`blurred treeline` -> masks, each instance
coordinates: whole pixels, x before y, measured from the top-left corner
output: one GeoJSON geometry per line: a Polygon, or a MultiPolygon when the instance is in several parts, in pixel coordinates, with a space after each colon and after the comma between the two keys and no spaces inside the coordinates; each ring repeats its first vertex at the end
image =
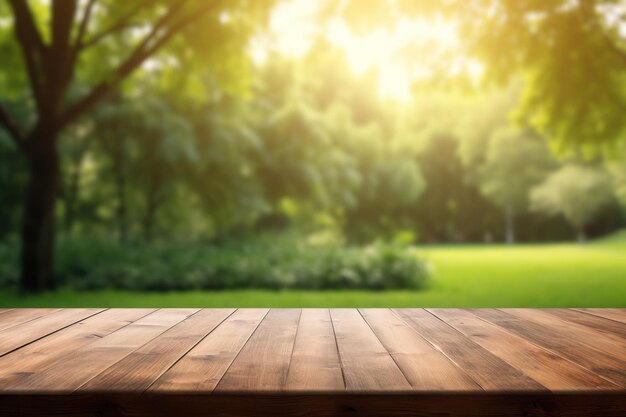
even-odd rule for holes
{"type": "MultiPolygon", "coordinates": [[[[522,90],[521,80],[502,88],[489,90],[442,90],[417,85],[411,102],[380,98],[376,88],[378,77],[374,70],[355,77],[341,51],[322,41],[300,59],[275,54],[249,72],[245,95],[228,85],[209,79],[201,82],[211,84],[210,95],[194,100],[186,74],[160,66],[144,72],[127,87],[109,97],[63,133],[60,148],[62,176],[56,214],[58,235],[110,238],[126,241],[185,240],[224,241],[262,232],[297,228],[310,231],[329,230],[347,242],[364,243],[380,240],[435,242],[531,241],[564,240],[606,233],[626,226],[626,163],[617,159],[606,160],[597,154],[591,158],[554,148],[532,128],[517,124],[511,116],[522,90]]],[[[4,131],[0,133],[0,240],[18,234],[27,171],[24,160],[4,131]]],[[[15,103],[6,102],[13,114],[29,114],[15,103]]]]}

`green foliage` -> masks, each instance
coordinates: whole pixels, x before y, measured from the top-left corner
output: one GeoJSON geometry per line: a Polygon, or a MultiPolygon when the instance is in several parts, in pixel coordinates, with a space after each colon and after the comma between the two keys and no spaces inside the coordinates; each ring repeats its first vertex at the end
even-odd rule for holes
{"type": "Polygon", "coordinates": [[[423,195],[410,212],[414,217],[422,239],[427,242],[479,240],[483,238],[483,233],[491,227],[495,209],[468,180],[468,172],[461,163],[457,154],[459,142],[450,132],[443,132],[438,136],[433,136],[426,142],[417,159],[424,176],[426,188],[423,195]]]}
{"type": "Polygon", "coordinates": [[[433,277],[424,290],[390,290],[384,291],[352,290],[323,291],[303,290],[241,290],[166,292],[139,292],[115,290],[81,291],[67,289],[36,295],[23,295],[12,289],[0,289],[0,308],[29,307],[213,307],[309,308],[418,307],[477,308],[482,307],[500,308],[504,307],[537,308],[570,307],[626,307],[626,258],[623,253],[626,246],[626,233],[621,233],[584,246],[569,244],[542,244],[510,246],[494,245],[453,245],[420,247],[417,252],[432,265],[433,277]]]}
{"type": "Polygon", "coordinates": [[[626,207],[626,157],[622,157],[620,158],[612,159],[607,162],[608,170],[612,177],[615,195],[615,196],[622,205],[622,206],[626,207]]]}
{"type": "Polygon", "coordinates": [[[622,116],[626,107],[625,80],[626,43],[623,33],[626,15],[623,2],[616,0],[590,0],[582,1],[560,0],[543,1],[475,0],[417,1],[351,0],[329,9],[331,13],[344,19],[358,33],[366,33],[373,28],[383,29],[397,24],[399,18],[413,17],[431,19],[444,16],[460,29],[460,46],[453,56],[428,56],[424,59],[434,59],[438,72],[432,79],[455,77],[447,72],[452,63],[465,59],[478,59],[484,66],[486,84],[506,85],[511,79],[524,78],[524,91],[516,111],[518,121],[531,125],[565,152],[577,148],[589,153],[596,153],[600,150],[613,151],[616,143],[623,143],[626,125],[622,116]]]}
{"type": "MultiPolygon", "coordinates": [[[[563,215],[578,233],[583,233],[583,229],[601,209],[610,203],[612,199],[612,191],[607,174],[600,170],[590,167],[575,165],[567,165],[548,177],[545,182],[532,190],[531,198],[533,210],[544,212],[551,215],[563,215]]],[[[584,239],[584,234],[579,237],[584,239]]]]}
{"type": "Polygon", "coordinates": [[[486,1],[477,2],[458,2],[456,13],[462,23],[463,34],[473,54],[486,63],[487,79],[501,83],[522,72],[525,82],[524,92],[518,114],[519,119],[529,122],[564,150],[574,147],[596,152],[623,140],[625,127],[623,113],[626,106],[624,61],[626,57],[623,37],[619,32],[624,16],[620,14],[618,2],[610,0],[571,1],[567,0],[543,1],[486,1]]]}
{"type": "Polygon", "coordinates": [[[484,164],[479,168],[479,181],[481,190],[486,197],[502,208],[507,208],[517,213],[527,210],[529,190],[546,177],[549,171],[555,164],[545,143],[531,131],[507,127],[498,129],[490,136],[484,164]]]}
{"type": "MultiPolygon", "coordinates": [[[[57,253],[57,271],[61,284],[76,289],[100,289],[109,288],[144,291],[220,290],[242,288],[289,289],[367,289],[372,290],[395,289],[419,289],[425,285],[428,274],[427,265],[416,257],[413,250],[404,246],[375,244],[364,247],[346,247],[338,245],[316,245],[308,243],[299,235],[273,235],[233,240],[221,244],[168,242],[148,244],[120,244],[101,239],[64,239],[59,242],[57,253]]],[[[15,240],[0,245],[0,281],[4,286],[15,283],[17,274],[15,262],[17,247],[15,240]]]]}
{"type": "MultiPolygon", "coordinates": [[[[529,191],[557,165],[543,141],[546,137],[572,145],[617,141],[623,129],[623,73],[620,48],[613,31],[597,19],[602,13],[588,9],[585,2],[496,1],[446,2],[367,0],[324,4],[317,19],[343,15],[359,34],[406,15],[421,18],[455,16],[464,30],[461,43],[485,61],[488,76],[507,87],[496,91],[433,91],[438,76],[418,83],[408,103],[382,99],[376,92],[377,70],[356,75],[342,51],[321,39],[299,59],[271,52],[265,63],[251,64],[250,39],[263,41],[268,32],[261,32],[273,2],[244,0],[219,2],[194,23],[186,26],[133,73],[122,86],[112,71],[125,60],[169,7],[183,6],[169,24],[209,3],[199,0],[176,2],[155,1],[143,8],[117,0],[100,0],[94,9],[67,88],[59,85],[59,109],[48,114],[61,114],[104,80],[119,88],[61,132],[62,180],[57,217],[65,221],[57,275],[73,286],[174,289],[260,286],[270,288],[360,288],[411,287],[402,250],[370,242],[391,241],[404,232],[427,242],[496,240],[503,227],[502,209],[510,207],[516,214],[522,240],[563,238],[567,232],[563,219],[549,219],[546,213],[562,213],[571,221],[587,225],[594,236],[624,225],[624,220],[602,204],[576,215],[565,214],[568,204],[535,204],[541,210],[527,213],[529,191]],[[332,246],[311,248],[296,240],[241,243],[252,233],[281,228],[334,229],[346,242],[366,244],[366,248],[332,246]],[[96,36],[126,16],[131,20],[101,39],[96,36]],[[514,126],[510,114],[521,97],[523,106],[514,126]],[[177,247],[165,241],[194,241],[177,247]],[[239,251],[249,251],[249,258],[240,259],[239,251]],[[195,244],[209,240],[220,244],[195,244]]],[[[0,73],[0,101],[25,135],[37,124],[38,115],[21,52],[13,31],[10,8],[0,3],[0,54],[5,65],[0,73]]],[[[0,130],[0,237],[19,232],[20,206],[28,168],[6,130],[0,130]]],[[[29,1],[46,46],[50,41],[50,2],[29,1]]],[[[615,194],[624,202],[622,162],[606,164],[613,177],[615,194]]],[[[607,175],[592,174],[594,192],[610,187],[607,175]]],[[[89,2],[83,1],[72,24],[76,25],[89,2]]],[[[449,60],[432,48],[432,60],[449,60]]],[[[569,183],[586,184],[586,172],[569,183]]],[[[569,189],[564,182],[544,188],[569,189]]],[[[544,191],[543,201],[559,193],[544,191]]],[[[40,68],[43,74],[55,66],[47,64],[40,68]]]]}
{"type": "Polygon", "coordinates": [[[417,158],[417,152],[406,137],[402,137],[402,132],[395,131],[389,132],[391,136],[385,139],[384,127],[377,124],[358,125],[350,121],[350,113],[340,105],[330,109],[328,115],[330,126],[334,126],[333,133],[338,148],[343,152],[344,158],[343,165],[353,169],[343,181],[349,188],[336,181],[330,183],[331,189],[339,195],[336,201],[342,203],[343,214],[341,219],[345,232],[352,241],[371,241],[378,237],[389,238],[400,228],[411,220],[406,212],[419,200],[426,186],[417,158]]]}

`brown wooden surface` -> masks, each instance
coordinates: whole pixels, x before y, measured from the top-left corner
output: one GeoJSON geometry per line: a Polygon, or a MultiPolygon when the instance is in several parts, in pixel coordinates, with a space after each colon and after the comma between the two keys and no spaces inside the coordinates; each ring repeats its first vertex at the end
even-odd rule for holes
{"type": "Polygon", "coordinates": [[[185,309],[0,309],[0,415],[165,415],[166,411],[189,405],[182,414],[240,415],[271,415],[272,405],[290,410],[286,415],[450,415],[504,415],[514,409],[513,415],[626,416],[626,309],[613,309],[185,309]],[[486,407],[482,412],[471,407],[486,407]]]}

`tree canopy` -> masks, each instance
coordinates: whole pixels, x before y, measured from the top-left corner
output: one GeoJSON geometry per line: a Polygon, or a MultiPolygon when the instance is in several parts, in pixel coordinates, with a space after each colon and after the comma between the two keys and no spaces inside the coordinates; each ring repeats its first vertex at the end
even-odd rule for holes
{"type": "Polygon", "coordinates": [[[512,240],[515,222],[520,240],[563,238],[565,222],[599,233],[623,224],[623,213],[608,195],[615,194],[623,204],[624,70],[626,10],[620,2],[610,0],[568,1],[443,0],[435,2],[400,0],[335,1],[171,0],[124,2],[117,0],[9,0],[0,4],[0,49],[4,64],[0,72],[0,215],[8,221],[0,225],[0,236],[21,233],[22,288],[33,292],[54,286],[54,244],[56,234],[116,236],[123,244],[162,239],[223,240],[260,230],[299,227],[311,230],[331,230],[349,243],[412,238],[430,242],[512,240]],[[571,185],[585,176],[601,192],[593,207],[573,214],[547,197],[575,194],[571,185]],[[539,211],[528,211],[529,199],[539,211]]]}
{"type": "Polygon", "coordinates": [[[609,181],[607,181],[607,174],[594,168],[574,165],[567,165],[548,177],[545,182],[533,189],[531,196],[533,209],[552,215],[562,214],[578,234],[578,238],[581,242],[585,240],[585,227],[601,209],[610,203],[613,197],[609,181]]]}

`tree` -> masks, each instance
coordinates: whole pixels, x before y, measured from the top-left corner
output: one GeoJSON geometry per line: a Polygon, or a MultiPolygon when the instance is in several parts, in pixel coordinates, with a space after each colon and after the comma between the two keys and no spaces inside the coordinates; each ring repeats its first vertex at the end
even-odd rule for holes
{"type": "Polygon", "coordinates": [[[128,238],[128,212],[127,195],[129,186],[133,185],[143,202],[142,219],[143,236],[146,241],[152,239],[155,220],[159,210],[173,191],[175,179],[180,180],[185,167],[194,163],[198,158],[195,139],[190,124],[174,112],[170,108],[163,100],[157,97],[148,97],[139,102],[124,102],[113,100],[100,107],[96,115],[96,134],[110,164],[108,172],[112,173],[117,201],[116,213],[118,230],[118,236],[122,242],[128,238]]]}
{"type": "MultiPolygon", "coordinates": [[[[626,92],[623,86],[626,73],[626,37],[623,30],[626,24],[626,6],[622,0],[552,0],[548,1],[528,0],[451,0],[429,1],[398,0],[391,2],[383,0],[352,0],[339,2],[324,2],[332,5],[329,13],[339,14],[361,33],[375,25],[397,23],[398,16],[435,16],[447,18],[458,27],[461,50],[456,53],[456,59],[473,58],[484,64],[486,82],[503,85],[521,75],[524,80],[524,92],[517,110],[518,119],[532,126],[564,149],[579,147],[588,152],[596,152],[601,149],[613,149],[614,144],[625,141],[626,121],[623,116],[626,106],[626,92]]],[[[449,57],[444,57],[443,61],[433,63],[444,76],[450,66],[449,57]]]]}
{"type": "Polygon", "coordinates": [[[356,124],[349,108],[337,103],[328,113],[331,129],[337,147],[343,151],[338,167],[350,166],[352,170],[335,171],[328,188],[336,192],[335,202],[342,213],[340,221],[349,240],[363,242],[392,237],[398,229],[412,220],[414,214],[410,210],[420,198],[425,188],[425,183],[416,156],[416,147],[411,145],[410,140],[397,131],[386,132],[380,123],[356,124]]]}
{"type": "Polygon", "coordinates": [[[626,124],[623,114],[626,108],[626,94],[623,86],[626,73],[626,39],[620,30],[626,22],[626,10],[623,2],[616,0],[594,0],[576,1],[564,0],[542,1],[526,1],[483,0],[468,2],[454,2],[456,6],[450,9],[461,23],[461,34],[470,54],[485,62],[486,79],[501,83],[522,73],[525,83],[524,92],[518,111],[519,119],[527,121],[543,134],[563,147],[580,147],[592,152],[623,140],[626,124]]]}
{"type": "Polygon", "coordinates": [[[421,234],[426,240],[443,241],[492,240],[493,230],[501,225],[499,209],[481,193],[479,187],[480,169],[485,163],[486,154],[485,150],[495,129],[508,125],[507,114],[510,108],[511,92],[468,97],[455,93],[444,93],[426,88],[422,90],[413,110],[410,123],[414,131],[419,132],[418,140],[422,147],[418,160],[427,184],[425,193],[416,206],[416,215],[421,234]]]}
{"type": "Polygon", "coordinates": [[[486,157],[484,163],[480,168],[479,181],[481,192],[504,211],[505,225],[505,241],[510,244],[515,242],[515,216],[528,208],[528,196],[531,188],[541,182],[554,165],[549,149],[541,139],[528,130],[523,130],[507,127],[495,131],[489,139],[486,157]]]}
{"type": "MultiPolygon", "coordinates": [[[[15,224],[19,223],[20,201],[21,203],[22,192],[27,179],[27,171],[24,161],[19,156],[19,151],[8,133],[0,128],[0,218],[4,220],[0,226],[0,238],[4,238],[9,234],[14,231],[15,224]]],[[[14,114],[18,114],[23,113],[15,110],[15,103],[4,102],[0,101],[0,106],[11,106],[14,114]]],[[[26,114],[21,114],[22,118],[27,118],[26,114]]]]}
{"type": "Polygon", "coordinates": [[[562,215],[571,224],[575,231],[579,242],[582,243],[586,240],[585,227],[599,212],[603,208],[611,202],[613,197],[610,178],[605,172],[596,168],[577,165],[565,165],[558,171],[552,174],[540,185],[534,188],[531,193],[531,206],[533,210],[552,215],[562,215]]]}
{"type": "MultiPolygon", "coordinates": [[[[0,39],[6,51],[6,62],[18,67],[17,71],[5,71],[0,87],[3,94],[18,95],[25,83],[31,93],[22,100],[32,102],[34,116],[28,124],[18,123],[7,107],[0,106],[0,122],[26,159],[30,175],[23,213],[21,271],[21,288],[27,291],[40,291],[54,286],[53,271],[54,223],[55,203],[59,188],[60,164],[58,145],[61,132],[91,109],[147,61],[178,39],[178,43],[168,51],[187,64],[190,49],[201,46],[204,52],[202,58],[225,63],[219,67],[226,68],[231,60],[224,59],[224,51],[232,53],[232,39],[241,44],[251,33],[252,28],[271,6],[271,2],[199,0],[147,1],[128,2],[112,0],[67,0],[44,3],[21,0],[9,0],[14,37],[2,29],[0,39]],[[206,50],[206,43],[210,38],[223,47],[206,50]],[[49,15],[49,25],[42,24],[49,15]],[[238,24],[237,32],[231,29],[238,24]]],[[[8,14],[3,4],[0,16],[8,14]]]]}
{"type": "Polygon", "coordinates": [[[414,215],[420,235],[425,241],[437,242],[446,241],[464,241],[475,239],[488,238],[489,230],[492,226],[494,216],[497,212],[491,203],[482,196],[476,185],[467,180],[468,170],[463,165],[458,155],[459,142],[463,142],[463,138],[457,138],[453,133],[442,130],[431,135],[427,140],[417,159],[425,181],[425,190],[423,195],[414,207],[414,215]]]}

